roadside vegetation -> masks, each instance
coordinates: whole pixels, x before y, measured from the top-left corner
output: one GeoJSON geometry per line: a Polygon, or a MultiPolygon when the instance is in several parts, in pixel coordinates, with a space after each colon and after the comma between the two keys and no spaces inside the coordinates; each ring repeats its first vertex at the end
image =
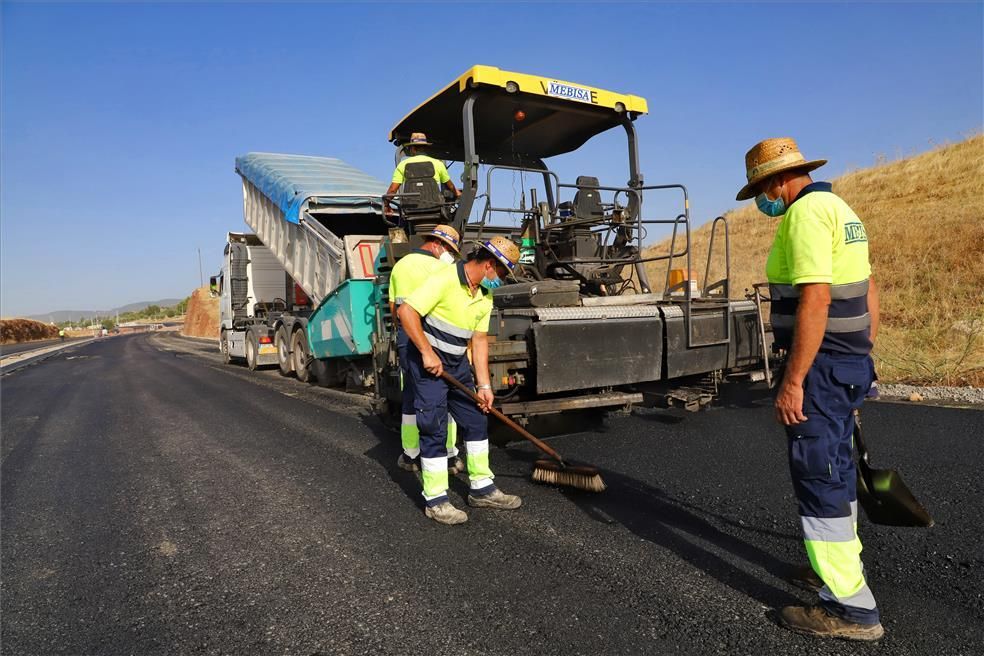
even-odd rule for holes
{"type": "MultiPolygon", "coordinates": [[[[984,135],[978,134],[964,141],[939,147],[919,155],[891,162],[882,157],[874,167],[852,171],[832,181],[834,191],[847,201],[865,224],[870,241],[873,276],[881,289],[882,323],[874,354],[881,381],[936,385],[984,385],[984,135]]],[[[726,213],[731,239],[731,297],[741,299],[754,283],[763,282],[765,262],[778,221],[763,216],[752,203],[726,213]]],[[[702,286],[710,226],[706,225],[693,233],[693,267],[702,286]]],[[[717,241],[710,279],[723,278],[723,241],[717,241]]],[[[665,264],[656,262],[648,271],[652,283],[664,280],[665,264]]],[[[667,251],[668,240],[646,250],[648,254],[667,251]]],[[[824,179],[822,168],[813,175],[816,180],[824,179]]],[[[681,259],[673,267],[686,268],[681,259]]]]}
{"type": "Polygon", "coordinates": [[[57,327],[69,330],[88,329],[97,325],[110,331],[117,326],[117,319],[120,324],[135,322],[160,321],[183,316],[187,310],[190,296],[172,306],[162,307],[158,305],[150,305],[142,310],[122,313],[116,315],[86,319],[81,318],[77,321],[69,321],[58,323],[57,327]]]}

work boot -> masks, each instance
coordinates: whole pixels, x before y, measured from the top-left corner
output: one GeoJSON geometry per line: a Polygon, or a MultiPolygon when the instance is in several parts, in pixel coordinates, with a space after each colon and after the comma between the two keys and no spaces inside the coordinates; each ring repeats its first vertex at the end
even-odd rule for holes
{"type": "Polygon", "coordinates": [[[454,507],[450,502],[446,501],[434,506],[429,506],[425,508],[425,515],[439,523],[447,525],[454,525],[463,523],[468,520],[468,515],[463,511],[454,507]]]}
{"type": "Polygon", "coordinates": [[[464,471],[465,467],[464,462],[460,458],[456,456],[448,457],[448,473],[453,476],[458,474],[464,471]]]}
{"type": "Polygon", "coordinates": [[[823,580],[819,577],[810,565],[795,567],[792,571],[786,578],[788,582],[802,589],[813,592],[818,592],[823,588],[824,584],[823,580]]]}
{"type": "Polygon", "coordinates": [[[469,505],[476,507],[483,507],[497,509],[515,509],[521,506],[522,501],[520,497],[516,495],[506,494],[496,488],[491,493],[484,495],[475,495],[469,494],[467,500],[469,505]]]}
{"type": "Polygon", "coordinates": [[[412,472],[416,472],[420,471],[420,458],[411,458],[406,455],[406,453],[401,453],[397,463],[399,468],[405,471],[412,472]]]}
{"type": "Polygon", "coordinates": [[[881,624],[862,624],[853,622],[834,616],[819,606],[802,607],[798,606],[787,606],[781,610],[779,621],[780,625],[795,632],[816,637],[831,638],[865,641],[873,641],[881,639],[885,633],[881,624]]]}

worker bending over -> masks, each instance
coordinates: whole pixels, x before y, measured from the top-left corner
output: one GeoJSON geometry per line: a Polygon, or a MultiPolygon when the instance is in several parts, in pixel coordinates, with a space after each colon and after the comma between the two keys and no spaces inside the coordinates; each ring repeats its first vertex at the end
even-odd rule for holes
{"type": "Polygon", "coordinates": [[[486,413],[494,401],[490,382],[487,335],[493,302],[491,292],[515,266],[519,258],[518,246],[502,236],[487,241],[464,262],[439,270],[404,301],[397,313],[410,341],[407,358],[415,394],[414,406],[420,435],[422,479],[426,516],[442,524],[458,524],[467,521],[467,514],[451,504],[447,496],[448,478],[445,442],[448,411],[457,423],[465,446],[470,489],[467,501],[470,506],[513,510],[521,505],[520,497],[504,493],[495,486],[489,460],[486,413]],[[470,341],[478,393],[482,403],[481,412],[470,397],[450,385],[440,377],[444,371],[468,387],[474,387],[475,383],[467,355],[470,341]]]}
{"type": "Polygon", "coordinates": [[[768,216],[782,217],[765,267],[771,294],[771,321],[776,344],[789,353],[775,403],[776,420],[785,426],[790,470],[810,565],[793,578],[796,584],[819,591],[819,606],[782,608],[779,622],[788,629],[808,635],[877,641],[884,633],[876,603],[866,581],[857,529],[856,471],[853,456],[853,412],[860,407],[875,377],[870,353],[878,326],[879,306],[875,284],[870,275],[868,239],[863,224],[847,204],[832,192],[829,182],[813,182],[808,172],[825,164],[826,160],[806,161],[793,139],[781,138],[762,141],[746,153],[747,184],[737,193],[737,201],[755,197],[759,209],[768,216]]]}
{"type": "Polygon", "coordinates": [[[410,140],[405,147],[405,152],[410,154],[397,164],[392,177],[391,183],[384,197],[390,197],[397,193],[400,187],[405,182],[405,168],[407,164],[422,162],[431,162],[434,169],[434,178],[438,185],[445,187],[453,193],[456,198],[461,195],[451,180],[445,164],[440,160],[431,157],[425,154],[426,148],[432,145],[427,139],[425,133],[412,133],[410,140]]]}
{"type": "MultiPolygon", "coordinates": [[[[414,390],[407,363],[407,349],[409,342],[407,335],[397,317],[397,310],[407,297],[417,289],[436,272],[454,263],[459,256],[459,233],[448,225],[438,225],[423,237],[423,244],[400,259],[391,271],[389,282],[389,296],[390,312],[396,324],[396,338],[401,374],[402,400],[401,439],[403,450],[398,460],[398,466],[407,471],[419,471],[420,452],[419,435],[414,408],[414,390]]],[[[453,419],[449,419],[447,433],[447,464],[449,473],[456,474],[464,470],[464,463],[457,457],[456,436],[456,425],[453,419]]]]}

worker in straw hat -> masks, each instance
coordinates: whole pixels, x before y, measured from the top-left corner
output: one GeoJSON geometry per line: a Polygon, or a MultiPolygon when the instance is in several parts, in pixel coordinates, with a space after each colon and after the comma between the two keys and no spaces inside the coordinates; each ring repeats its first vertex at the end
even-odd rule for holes
{"type": "Polygon", "coordinates": [[[407,357],[415,395],[414,406],[419,433],[423,492],[426,516],[440,523],[451,525],[467,522],[467,514],[450,503],[448,496],[448,473],[445,444],[447,416],[449,412],[456,422],[465,446],[470,491],[467,500],[470,506],[513,510],[521,505],[520,497],[502,492],[496,487],[490,466],[486,415],[494,400],[489,372],[487,335],[492,307],[492,292],[515,267],[519,258],[519,246],[504,237],[494,237],[484,243],[465,261],[436,272],[405,300],[398,311],[399,319],[410,340],[407,357]],[[481,411],[468,396],[441,378],[443,371],[469,387],[474,387],[477,378],[477,393],[482,401],[481,411]],[[474,378],[467,354],[469,343],[472,351],[474,378]]]}
{"type": "MultiPolygon", "coordinates": [[[[395,319],[397,348],[401,370],[402,400],[401,439],[403,450],[398,460],[398,466],[407,471],[419,471],[420,454],[419,435],[414,408],[414,390],[407,363],[408,338],[397,317],[397,309],[413,292],[438,271],[456,262],[460,255],[459,248],[460,238],[458,233],[453,227],[446,225],[437,225],[429,232],[424,234],[422,245],[401,258],[392,269],[389,280],[389,299],[391,315],[395,319]]],[[[448,473],[460,473],[464,468],[456,446],[456,424],[449,418],[447,426],[448,473]]]]}
{"type": "Polygon", "coordinates": [[[445,164],[440,160],[431,157],[426,154],[426,148],[433,145],[428,141],[425,133],[416,132],[411,134],[410,140],[404,146],[404,152],[409,154],[399,162],[394,171],[390,185],[385,196],[390,197],[397,193],[400,187],[405,182],[405,168],[408,164],[422,162],[430,162],[434,169],[434,178],[438,185],[446,187],[456,197],[460,196],[460,192],[451,180],[445,164]]]}
{"type": "Polygon", "coordinates": [[[858,510],[852,440],[854,424],[853,411],[859,408],[875,377],[870,353],[878,326],[879,302],[869,263],[868,237],[860,219],[826,182],[814,182],[809,174],[827,160],[805,160],[793,138],[774,138],[759,142],[745,156],[747,183],[737,194],[737,200],[754,198],[761,212],[771,217],[781,217],[766,265],[771,297],[771,321],[776,345],[787,352],[785,367],[775,402],[775,415],[787,434],[789,465],[810,566],[801,568],[791,578],[795,584],[819,592],[819,605],[804,607],[792,606],[781,609],[780,624],[794,631],[808,635],[877,641],[884,633],[875,599],[868,586],[860,557],[861,545],[856,531],[858,510]]]}

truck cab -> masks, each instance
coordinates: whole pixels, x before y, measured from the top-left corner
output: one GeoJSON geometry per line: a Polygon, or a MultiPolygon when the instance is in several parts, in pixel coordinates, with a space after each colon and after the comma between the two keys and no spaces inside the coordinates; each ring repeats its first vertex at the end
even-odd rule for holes
{"type": "Polygon", "coordinates": [[[220,301],[220,350],[226,362],[243,361],[252,369],[265,365],[277,364],[277,354],[269,325],[288,309],[287,294],[289,283],[284,271],[271,251],[254,234],[229,232],[224,250],[222,268],[216,279],[220,301]]]}

